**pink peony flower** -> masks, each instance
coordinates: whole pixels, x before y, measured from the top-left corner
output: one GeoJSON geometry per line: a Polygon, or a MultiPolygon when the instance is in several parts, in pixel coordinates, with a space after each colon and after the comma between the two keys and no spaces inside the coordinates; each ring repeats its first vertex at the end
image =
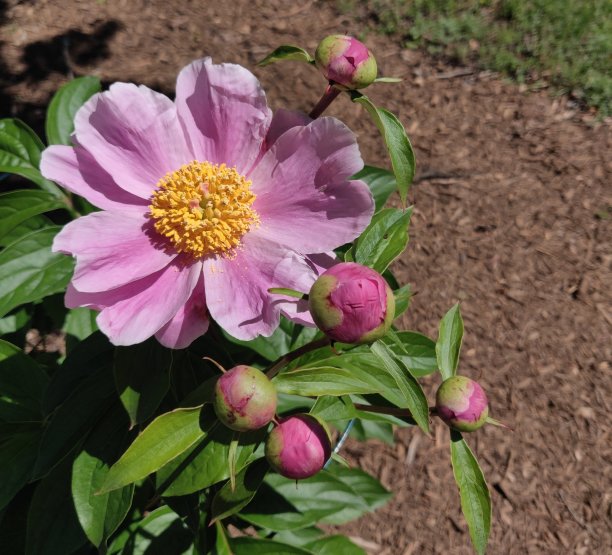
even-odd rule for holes
{"type": "Polygon", "coordinates": [[[327,251],[354,239],[367,226],[373,211],[372,197],[364,182],[348,180],[363,164],[354,135],[343,123],[331,117],[310,121],[306,116],[281,110],[273,117],[259,82],[246,68],[231,64],[214,65],[208,57],[186,66],[178,77],[175,102],[145,87],[119,82],[89,100],[76,114],[73,146],[51,146],[42,153],[41,173],[103,209],[69,223],[55,239],[53,249],[76,257],[76,270],[66,295],[66,306],[99,309],[98,325],[116,346],[139,343],[153,335],[167,347],[184,348],[207,330],[210,316],[232,335],[243,340],[273,333],[281,313],[302,323],[311,323],[306,303],[267,293],[272,286],[307,291],[320,271],[334,263],[327,251]]]}
{"type": "Polygon", "coordinates": [[[393,293],[383,277],[373,269],[356,263],[340,263],[327,270],[316,281],[309,292],[309,305],[312,317],[319,328],[332,340],[348,343],[370,343],[384,336],[392,325],[395,311],[395,301],[393,293]]]}
{"type": "Polygon", "coordinates": [[[223,374],[216,383],[213,404],[216,415],[223,424],[229,428],[238,431],[256,430],[268,424],[274,417],[277,405],[277,394],[275,386],[261,370],[245,365],[237,365],[223,374]]]}
{"type": "Polygon", "coordinates": [[[459,431],[470,432],[477,430],[486,423],[488,416],[488,402],[485,392],[477,382],[464,376],[453,376],[442,382],[436,393],[436,409],[439,416],[447,425],[459,431]]]}
{"type": "Polygon", "coordinates": [[[319,43],[315,53],[316,65],[328,80],[348,89],[359,89],[364,88],[371,84],[377,78],[377,63],[371,51],[360,41],[348,35],[329,35],[319,43]]]}
{"type": "Polygon", "coordinates": [[[285,477],[298,480],[312,476],[321,470],[331,455],[331,447],[329,433],[319,420],[308,414],[298,414],[281,420],[268,435],[265,446],[265,456],[272,468],[285,477]]]}

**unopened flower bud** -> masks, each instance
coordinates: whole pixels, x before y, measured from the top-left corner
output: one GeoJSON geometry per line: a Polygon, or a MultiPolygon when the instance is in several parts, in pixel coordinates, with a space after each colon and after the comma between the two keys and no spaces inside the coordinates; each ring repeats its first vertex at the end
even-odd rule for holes
{"type": "Polygon", "coordinates": [[[454,376],[445,380],[440,386],[436,394],[436,408],[438,416],[450,427],[463,432],[472,432],[483,426],[487,420],[488,414],[488,401],[485,393],[481,386],[475,381],[463,376],[454,376]]]}
{"type": "Polygon", "coordinates": [[[299,414],[284,419],[270,432],[265,445],[265,455],[272,468],[285,477],[298,480],[312,476],[321,470],[331,455],[331,444],[328,431],[318,419],[308,414],[299,414]]]}
{"type": "Polygon", "coordinates": [[[275,386],[264,373],[252,367],[244,365],[238,365],[225,373],[219,378],[215,386],[214,403],[214,409],[217,416],[224,425],[233,430],[240,431],[256,430],[268,424],[275,415],[277,403],[277,394],[275,386]]]}
{"type": "Polygon", "coordinates": [[[360,344],[372,342],[384,336],[391,326],[395,311],[395,300],[392,291],[382,276],[374,270],[356,263],[339,263],[323,273],[314,283],[309,293],[309,308],[315,323],[332,340],[348,343],[360,344]]]}
{"type": "Polygon", "coordinates": [[[322,40],[317,47],[315,54],[316,65],[327,79],[347,89],[359,89],[369,86],[377,77],[377,63],[369,49],[360,41],[350,36],[344,35],[330,35],[322,40]]]}

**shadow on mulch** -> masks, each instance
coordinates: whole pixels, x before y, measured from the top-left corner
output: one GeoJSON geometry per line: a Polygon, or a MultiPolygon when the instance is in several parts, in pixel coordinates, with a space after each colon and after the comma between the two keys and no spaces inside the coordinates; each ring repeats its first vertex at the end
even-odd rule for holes
{"type": "MultiPolygon", "coordinates": [[[[110,57],[109,42],[123,27],[119,21],[111,19],[97,22],[90,33],[76,28],[72,28],[48,39],[34,41],[23,47],[20,59],[23,69],[15,72],[0,54],[0,103],[8,115],[22,119],[40,135],[44,137],[44,116],[52,94],[42,101],[34,103],[25,101],[8,92],[7,88],[22,84],[27,88],[31,88],[49,79],[52,74],[71,77],[79,76],[78,66],[89,66],[110,57]]],[[[8,6],[6,0],[0,0],[0,25],[6,24],[8,20],[7,13],[8,6]]],[[[0,42],[0,53],[7,46],[7,42],[0,42]]]]}

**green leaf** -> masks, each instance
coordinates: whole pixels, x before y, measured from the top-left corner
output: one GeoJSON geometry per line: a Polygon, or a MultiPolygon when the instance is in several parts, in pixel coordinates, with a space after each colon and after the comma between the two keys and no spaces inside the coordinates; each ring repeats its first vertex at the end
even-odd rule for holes
{"type": "Polygon", "coordinates": [[[31,357],[24,354],[22,350],[10,343],[0,340],[0,421],[11,422],[34,422],[42,420],[42,399],[49,380],[46,374],[31,357]]]}
{"type": "Polygon", "coordinates": [[[265,337],[259,336],[255,339],[247,341],[237,339],[222,330],[224,336],[232,343],[243,346],[248,348],[270,361],[274,361],[290,349],[291,337],[280,325],[269,337],[265,337]]]}
{"type": "Polygon", "coordinates": [[[323,337],[323,333],[317,327],[305,327],[294,323],[291,335],[291,350],[299,348],[306,344],[323,337]]]}
{"type": "Polygon", "coordinates": [[[87,439],[82,450],[75,459],[72,468],[72,495],[78,519],[87,537],[96,547],[100,547],[122,522],[127,514],[131,504],[134,489],[132,485],[101,495],[96,495],[108,472],[109,467],[118,455],[127,432],[129,423],[122,408],[117,406],[100,422],[87,439]]]}
{"type": "Polygon", "coordinates": [[[307,544],[304,547],[314,554],[319,555],[367,555],[367,553],[362,549],[349,540],[346,536],[336,535],[332,535],[321,538],[307,544]]]}
{"type": "Polygon", "coordinates": [[[179,403],[179,407],[184,408],[192,408],[212,403],[214,399],[215,386],[219,376],[214,376],[207,379],[194,389],[179,403]]]}
{"type": "MultiPolygon", "coordinates": [[[[219,424],[215,418],[204,419],[208,433],[201,441],[167,464],[159,470],[156,476],[156,487],[164,496],[176,496],[185,495],[204,489],[229,477],[229,469],[228,460],[230,453],[230,446],[234,432],[219,424]]],[[[239,472],[247,462],[257,445],[263,438],[265,430],[240,434],[236,455],[236,468],[239,472]]]]}
{"type": "Polygon", "coordinates": [[[19,119],[0,119],[0,172],[16,174],[32,181],[44,190],[61,199],[66,198],[59,188],[52,182],[44,178],[39,170],[40,158],[44,145],[32,129],[19,119]]]}
{"type": "Polygon", "coordinates": [[[74,129],[74,118],[78,110],[92,95],[101,90],[100,78],[89,76],[84,77],[76,78],[62,86],[54,95],[48,107],[46,116],[45,129],[49,144],[58,144],[71,145],[70,136],[74,129]]]}
{"type": "MultiPolygon", "coordinates": [[[[358,437],[363,434],[363,437],[358,440],[362,441],[371,438],[377,438],[393,445],[393,427],[407,427],[413,425],[413,422],[408,422],[399,417],[388,414],[356,409],[356,416],[363,425],[364,423],[364,428],[360,430],[360,434],[355,434],[354,437],[358,437]]],[[[372,404],[380,406],[391,406],[386,400],[377,401],[378,395],[368,396],[368,399],[359,399],[359,396],[353,396],[355,401],[360,400],[365,401],[369,399],[372,404]]]]}
{"type": "MultiPolygon", "coordinates": [[[[264,481],[254,498],[247,506],[237,514],[240,518],[254,525],[275,531],[296,530],[315,525],[323,518],[341,509],[340,502],[326,503],[320,506],[313,506],[306,508],[297,508],[295,504],[290,501],[264,481]]],[[[349,488],[344,488],[343,492],[346,500],[352,499],[349,488]]],[[[330,494],[340,496],[336,488],[330,494]]],[[[300,481],[297,488],[301,488],[304,481],[300,481]]],[[[295,489],[295,481],[292,481],[293,486],[295,489]]],[[[337,485],[334,481],[333,486],[337,485]]]]}
{"type": "Polygon", "coordinates": [[[66,207],[66,205],[54,195],[48,192],[39,190],[15,190],[6,193],[0,194],[0,238],[4,237],[7,233],[20,224],[31,217],[50,211],[66,207]]]}
{"type": "Polygon", "coordinates": [[[82,307],[69,310],[62,329],[66,333],[67,350],[71,351],[74,343],[74,339],[81,341],[85,339],[98,330],[96,322],[97,312],[86,308],[82,307]]]}
{"type": "MultiPolygon", "coordinates": [[[[81,384],[93,377],[96,372],[104,368],[108,371],[112,367],[114,347],[101,332],[95,332],[77,345],[68,355],[60,367],[53,375],[43,399],[43,409],[45,414],[49,414],[70,397],[81,384]]],[[[109,371],[107,375],[109,385],[113,386],[112,375],[109,371]]]]}
{"type": "Polygon", "coordinates": [[[231,489],[235,489],[236,485],[237,463],[238,440],[236,437],[237,434],[234,434],[229,446],[227,459],[228,463],[228,469],[231,489]]]}
{"type": "Polygon", "coordinates": [[[233,555],[312,555],[312,552],[301,548],[271,540],[261,539],[257,539],[249,537],[238,537],[230,540],[231,547],[233,555]]]}
{"type": "Polygon", "coordinates": [[[303,547],[310,543],[311,543],[320,538],[324,535],[324,532],[318,528],[314,527],[309,527],[296,530],[286,530],[275,533],[274,540],[283,543],[287,543],[294,546],[303,547]]]}
{"type": "Polygon", "coordinates": [[[284,60],[288,60],[301,61],[309,63],[314,63],[314,60],[307,51],[299,47],[288,45],[281,45],[259,62],[257,64],[260,68],[276,62],[284,60]]]}
{"type": "Polygon", "coordinates": [[[2,237],[0,239],[0,247],[5,247],[13,243],[24,236],[34,231],[53,226],[54,224],[50,219],[43,215],[37,215],[39,216],[34,216],[22,222],[2,237]]]}
{"type": "Polygon", "coordinates": [[[454,476],[460,492],[462,510],[468,525],[472,542],[477,553],[484,555],[489,535],[492,509],[489,491],[483,474],[475,457],[459,432],[451,431],[451,458],[454,476]]]}
{"type": "Polygon", "coordinates": [[[449,310],[440,322],[438,339],[436,345],[436,354],[438,366],[443,379],[445,380],[454,375],[458,366],[464,328],[459,306],[458,302],[449,310]]]}
{"type": "Polygon", "coordinates": [[[375,378],[376,376],[356,367],[349,368],[325,366],[314,366],[316,367],[301,368],[279,374],[274,380],[278,392],[297,395],[314,397],[324,395],[340,396],[350,394],[380,393],[385,390],[385,385],[375,378]]]}
{"type": "Polygon", "coordinates": [[[359,420],[355,421],[353,426],[350,431],[350,436],[360,442],[366,441],[370,439],[377,439],[390,445],[394,445],[394,438],[393,427],[390,423],[370,420],[364,417],[364,415],[372,415],[376,413],[369,413],[365,411],[359,411],[359,420]]]}
{"type": "Polygon", "coordinates": [[[16,427],[8,438],[0,442],[0,451],[2,455],[0,459],[0,509],[4,508],[31,478],[38,451],[41,429],[29,426],[16,427]]]}
{"type": "Polygon", "coordinates": [[[372,118],[382,136],[390,156],[391,162],[402,204],[406,205],[407,194],[414,177],[416,164],[413,149],[402,124],[394,114],[385,109],[376,107],[369,98],[357,91],[350,91],[350,95],[353,102],[358,102],[364,106],[372,118]]]}
{"type": "Polygon", "coordinates": [[[295,395],[286,394],[281,392],[282,393],[278,393],[277,404],[277,414],[285,414],[291,412],[306,412],[311,409],[315,402],[313,399],[295,395]]]}
{"type": "Polygon", "coordinates": [[[399,406],[403,403],[404,399],[397,387],[396,381],[385,369],[381,368],[380,362],[367,346],[352,349],[339,356],[331,356],[321,359],[315,359],[292,372],[283,372],[275,378],[281,386],[285,393],[293,392],[297,395],[309,396],[357,394],[370,393],[379,393],[395,405],[399,406]],[[326,382],[324,386],[318,383],[318,379],[326,382]]]}
{"type": "Polygon", "coordinates": [[[213,500],[212,505],[212,516],[214,520],[221,520],[238,512],[248,504],[253,498],[266,475],[269,470],[269,465],[265,459],[259,459],[241,470],[236,477],[236,486],[233,491],[229,481],[218,491],[213,500]]]}
{"type": "Polygon", "coordinates": [[[340,420],[344,421],[356,417],[357,413],[349,396],[336,397],[323,395],[319,397],[310,411],[310,414],[319,418],[328,423],[335,422],[340,420]]]}
{"type": "Polygon", "coordinates": [[[391,194],[396,190],[397,184],[395,177],[392,173],[387,170],[380,168],[367,165],[350,179],[364,181],[369,187],[375,202],[375,212],[381,210],[391,194]]]}
{"type": "Polygon", "coordinates": [[[158,470],[170,461],[177,457],[205,435],[200,425],[200,408],[179,409],[160,415],[139,435],[122,456],[110,469],[100,492],[105,493],[137,481],[158,470]]]}
{"type": "Polygon", "coordinates": [[[398,83],[403,81],[404,79],[403,78],[385,77],[379,77],[374,80],[374,83],[398,83]]]}
{"type": "Polygon", "coordinates": [[[233,555],[227,533],[222,523],[218,521],[215,522],[216,535],[215,544],[215,548],[212,555],[233,555]]]}
{"type": "Polygon", "coordinates": [[[11,554],[24,554],[26,543],[27,514],[33,494],[33,487],[26,487],[21,490],[13,499],[7,507],[0,512],[0,544],[4,553],[11,554]]]}
{"type": "MultiPolygon", "coordinates": [[[[369,474],[358,468],[348,468],[342,465],[337,464],[333,464],[329,467],[328,472],[345,485],[349,487],[355,496],[361,499],[363,507],[366,507],[368,511],[373,511],[386,503],[392,498],[393,494],[383,487],[379,481],[369,474]]],[[[355,519],[364,514],[364,510],[358,505],[345,507],[341,513],[332,516],[325,519],[326,523],[335,523],[340,524],[355,519]]]]}
{"type": "Polygon", "coordinates": [[[399,331],[401,332],[389,333],[382,339],[392,350],[397,358],[399,358],[410,370],[413,376],[420,377],[436,372],[438,368],[435,349],[436,345],[431,339],[419,333],[411,331],[399,331]]]}
{"type": "Polygon", "coordinates": [[[382,274],[382,276],[388,284],[392,290],[396,290],[400,288],[400,285],[393,273],[388,267],[382,274]]]}
{"type": "Polygon", "coordinates": [[[34,494],[28,513],[27,526],[26,555],[66,555],[72,553],[87,541],[78,522],[71,495],[70,485],[71,475],[71,464],[64,464],[59,466],[48,476],[39,483],[34,494]]]}
{"type": "Polygon", "coordinates": [[[32,316],[32,312],[31,307],[26,306],[16,310],[12,313],[0,319],[0,335],[3,335],[13,333],[21,329],[29,323],[32,316]]]}
{"type": "Polygon", "coordinates": [[[170,373],[172,366],[172,350],[162,347],[156,339],[152,338],[142,343],[127,347],[117,347],[115,351],[114,372],[116,385],[121,401],[127,412],[132,426],[145,421],[151,417],[163,399],[170,385],[170,373]]]}
{"type": "Polygon", "coordinates": [[[368,226],[355,242],[351,250],[353,259],[356,262],[370,267],[381,273],[390,265],[393,260],[403,252],[408,242],[408,227],[412,211],[411,207],[404,211],[388,207],[375,214],[368,226]]]}
{"type": "Polygon", "coordinates": [[[60,228],[52,227],[33,232],[23,237],[0,252],[0,317],[5,315],[14,308],[22,304],[39,300],[47,296],[64,290],[70,279],[73,269],[73,259],[63,254],[50,252],[53,239],[60,228]]]}
{"type": "Polygon", "coordinates": [[[378,341],[371,345],[372,352],[379,358],[384,367],[395,380],[404,400],[400,407],[409,409],[414,419],[422,430],[427,434],[429,433],[429,412],[427,400],[423,391],[420,385],[401,361],[396,358],[391,350],[382,341],[378,341]]]}
{"type": "Polygon", "coordinates": [[[45,475],[61,461],[84,438],[100,417],[108,408],[114,392],[111,369],[107,367],[98,370],[80,383],[54,413],[43,434],[34,473],[35,477],[41,477],[45,475]]]}
{"type": "Polygon", "coordinates": [[[393,292],[395,299],[395,312],[394,319],[395,319],[402,315],[408,308],[410,301],[412,293],[410,284],[407,284],[402,287],[394,291],[393,292]]]}
{"type": "Polygon", "coordinates": [[[121,553],[121,555],[191,555],[195,552],[192,549],[193,536],[175,512],[169,506],[162,506],[151,512],[139,522],[133,524],[116,537],[108,550],[109,554],[121,553]]]}
{"type": "Polygon", "coordinates": [[[323,471],[310,478],[296,482],[276,474],[268,474],[262,486],[252,502],[240,513],[240,517],[256,525],[273,530],[292,530],[310,526],[320,521],[330,524],[340,524],[358,517],[383,504],[389,499],[391,494],[386,490],[373,478],[361,471],[353,469],[346,469],[339,466],[332,471],[323,471]],[[274,507],[274,511],[270,511],[270,507],[274,507]]]}

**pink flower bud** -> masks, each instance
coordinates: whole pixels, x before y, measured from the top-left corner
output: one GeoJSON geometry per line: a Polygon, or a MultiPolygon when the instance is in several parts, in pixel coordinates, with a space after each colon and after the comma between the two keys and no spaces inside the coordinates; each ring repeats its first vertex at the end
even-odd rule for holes
{"type": "Polygon", "coordinates": [[[339,263],[323,273],[314,283],[309,293],[309,306],[311,314],[316,324],[327,336],[336,341],[359,344],[372,342],[385,335],[393,321],[395,309],[395,300],[392,291],[382,276],[374,270],[356,263],[339,263]]]}
{"type": "Polygon", "coordinates": [[[464,376],[454,376],[445,380],[440,386],[436,394],[436,408],[438,416],[450,427],[463,432],[471,432],[477,430],[485,424],[488,416],[488,402],[485,392],[478,383],[464,376]]]}
{"type": "Polygon", "coordinates": [[[317,47],[315,54],[316,65],[327,79],[348,89],[359,89],[369,86],[377,77],[377,66],[375,58],[366,46],[355,38],[345,35],[330,35],[322,40],[317,47]]]}
{"type": "Polygon", "coordinates": [[[265,455],[272,468],[285,477],[298,480],[312,476],[321,470],[331,455],[331,445],[328,431],[319,420],[309,414],[299,414],[282,420],[272,431],[267,438],[265,446],[265,455]]]}
{"type": "Polygon", "coordinates": [[[256,430],[268,424],[274,416],[277,404],[277,395],[275,386],[264,373],[252,367],[244,365],[239,365],[224,373],[215,384],[214,409],[217,416],[224,425],[233,430],[240,431],[256,430]]]}

